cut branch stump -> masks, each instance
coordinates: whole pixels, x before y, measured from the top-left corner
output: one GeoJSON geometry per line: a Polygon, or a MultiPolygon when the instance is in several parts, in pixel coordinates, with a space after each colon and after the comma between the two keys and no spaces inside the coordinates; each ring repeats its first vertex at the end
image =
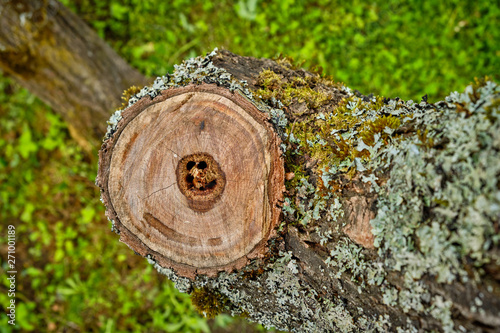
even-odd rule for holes
{"type": "Polygon", "coordinates": [[[425,97],[421,103],[363,95],[327,77],[296,68],[287,58],[273,60],[244,57],[223,51],[184,61],[173,73],[160,78],[130,98],[127,108],[112,115],[100,154],[98,179],[107,214],[121,240],[174,282],[179,290],[191,293],[198,308],[244,315],[266,326],[298,332],[420,332],[429,331],[500,332],[500,179],[500,86],[485,79],[432,105],[425,97]]]}
{"type": "Polygon", "coordinates": [[[99,179],[104,190],[103,196],[108,208],[108,213],[123,241],[139,254],[154,256],[162,266],[173,268],[179,275],[192,278],[197,274],[213,275],[222,270],[230,271],[244,267],[249,260],[265,254],[267,240],[272,236],[279,219],[283,188],[283,161],[279,149],[279,140],[263,113],[241,95],[215,85],[202,84],[169,89],[153,99],[144,99],[124,111],[116,132],[106,143],[100,153],[99,179]]]}

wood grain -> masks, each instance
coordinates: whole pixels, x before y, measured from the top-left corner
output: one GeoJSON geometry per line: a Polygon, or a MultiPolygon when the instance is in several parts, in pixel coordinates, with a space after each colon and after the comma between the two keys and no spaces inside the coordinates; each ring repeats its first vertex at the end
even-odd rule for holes
{"type": "Polygon", "coordinates": [[[192,277],[197,273],[214,274],[221,270],[230,270],[244,266],[249,260],[264,253],[266,243],[279,219],[280,211],[277,205],[281,199],[283,188],[283,162],[278,148],[279,140],[263,113],[243,97],[216,86],[206,84],[166,90],[152,101],[147,97],[126,110],[115,134],[101,149],[99,177],[104,193],[103,198],[107,204],[109,217],[114,220],[125,242],[140,255],[151,255],[165,267],[174,268],[181,275],[192,277]]]}

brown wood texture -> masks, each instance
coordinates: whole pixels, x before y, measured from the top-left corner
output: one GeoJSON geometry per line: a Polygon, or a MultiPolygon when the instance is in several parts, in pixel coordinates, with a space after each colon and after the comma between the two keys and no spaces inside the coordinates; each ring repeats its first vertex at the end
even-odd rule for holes
{"type": "Polygon", "coordinates": [[[133,85],[145,85],[147,81],[145,77],[129,65],[81,19],[57,1],[18,0],[0,2],[0,70],[12,77],[63,116],[69,127],[72,135],[82,147],[89,151],[97,147],[106,130],[106,121],[113,110],[120,105],[123,91],[133,85]]]}
{"type": "Polygon", "coordinates": [[[273,235],[280,216],[279,205],[283,190],[283,162],[279,150],[279,140],[262,112],[240,95],[214,85],[202,85],[165,90],[153,100],[145,98],[124,111],[113,138],[107,141],[101,150],[99,176],[108,206],[108,216],[113,219],[123,241],[142,256],[150,255],[160,259],[164,267],[174,268],[180,275],[191,277],[201,273],[213,275],[222,270],[231,270],[243,267],[249,260],[265,253],[267,240],[273,235]]]}

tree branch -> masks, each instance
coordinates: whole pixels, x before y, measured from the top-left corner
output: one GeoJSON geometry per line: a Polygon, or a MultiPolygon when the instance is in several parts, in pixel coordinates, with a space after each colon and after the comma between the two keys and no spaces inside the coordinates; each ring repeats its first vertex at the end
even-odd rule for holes
{"type": "MultiPolygon", "coordinates": [[[[202,299],[219,299],[218,309],[244,315],[265,325],[298,332],[355,331],[457,331],[496,332],[500,330],[499,236],[500,202],[499,192],[500,158],[499,86],[492,82],[480,81],[467,88],[464,94],[453,93],[446,101],[431,104],[360,95],[322,75],[296,68],[289,59],[268,60],[243,57],[223,51],[186,61],[172,74],[157,79],[152,87],[147,87],[129,101],[129,109],[115,114],[101,151],[98,183],[110,218],[121,239],[173,280],[181,291],[193,293],[200,308],[205,310],[202,299]],[[133,230],[124,223],[141,210],[133,207],[133,193],[120,173],[144,170],[134,176],[148,183],[149,164],[139,156],[155,151],[156,161],[168,161],[169,149],[157,150],[143,141],[139,150],[133,135],[123,135],[133,121],[139,133],[148,133],[161,120],[187,134],[161,137],[167,147],[174,145],[181,159],[191,152],[181,150],[176,138],[197,139],[201,154],[226,149],[236,140],[255,146],[250,136],[237,134],[243,123],[215,131],[213,136],[203,137],[200,123],[217,118],[228,109],[211,106],[190,107],[188,103],[176,107],[167,97],[207,87],[231,96],[242,96],[251,104],[242,107],[261,111],[279,138],[284,164],[283,172],[264,174],[274,190],[285,184],[284,200],[276,203],[282,212],[276,234],[271,233],[264,251],[253,252],[244,265],[223,266],[218,263],[227,253],[203,248],[213,259],[196,262],[177,254],[171,256],[158,245],[183,242],[182,248],[196,250],[212,230],[207,223],[192,230],[166,215],[153,223],[133,230]],[[166,237],[159,243],[147,237],[157,224],[188,234],[191,238],[173,237],[171,229],[157,234],[166,237]],[[142,168],[113,166],[108,157],[115,154],[131,165],[140,164],[142,168]],[[171,113],[160,117],[154,116],[155,104],[171,113]]],[[[178,179],[168,196],[154,206],[160,211],[188,211],[199,209],[191,204],[178,179]]],[[[231,208],[244,211],[261,210],[267,200],[242,201],[231,208]]],[[[210,220],[218,221],[217,209],[224,204],[224,192],[219,201],[199,213],[199,221],[213,213],[210,220]]],[[[257,228],[247,230],[247,238],[261,233],[276,215],[269,214],[257,228]]],[[[237,149],[229,149],[237,160],[247,161],[245,144],[237,149]]],[[[235,213],[230,220],[237,225],[246,225],[252,220],[235,213]]],[[[241,169],[261,175],[268,167],[250,167],[241,169]]],[[[227,234],[223,242],[237,244],[239,238],[227,234]]],[[[269,154],[270,145],[259,148],[259,154],[269,154]]],[[[265,197],[265,187],[251,187],[265,197]]],[[[165,175],[165,185],[171,184],[165,175]]]]}
{"type": "Polygon", "coordinates": [[[146,78],[130,66],[120,57],[91,29],[83,21],[57,1],[44,1],[26,0],[24,1],[1,1],[0,6],[0,68],[63,116],[69,127],[73,137],[87,150],[97,147],[106,129],[106,120],[114,109],[120,105],[120,98],[124,90],[135,84],[141,86],[147,83],[146,78]]]}

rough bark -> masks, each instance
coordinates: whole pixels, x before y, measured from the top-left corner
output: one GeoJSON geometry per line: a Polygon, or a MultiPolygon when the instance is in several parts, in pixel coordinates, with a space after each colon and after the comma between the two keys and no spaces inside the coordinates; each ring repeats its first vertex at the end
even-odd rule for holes
{"type": "Polygon", "coordinates": [[[65,119],[74,138],[87,150],[97,147],[106,130],[106,121],[111,113],[120,105],[120,98],[124,90],[133,85],[143,85],[147,83],[146,78],[136,70],[131,67],[119,56],[91,29],[78,17],[55,0],[40,1],[34,0],[13,1],[1,0],[0,5],[0,69],[13,78],[49,105],[65,119]]]}
{"type": "MultiPolygon", "coordinates": [[[[210,314],[220,310],[244,315],[265,325],[287,330],[308,332],[361,331],[453,331],[500,332],[499,230],[500,210],[500,161],[499,112],[500,88],[492,82],[480,82],[467,88],[465,94],[453,94],[445,101],[429,105],[425,100],[418,104],[352,93],[349,89],[322,75],[298,69],[287,59],[272,60],[243,57],[224,51],[182,63],[174,74],[158,78],[153,86],[145,89],[129,101],[129,106],[147,110],[147,106],[163,101],[170,92],[208,84],[227,90],[228,95],[243,96],[265,115],[280,139],[285,164],[283,213],[275,236],[268,241],[265,255],[251,260],[244,268],[210,277],[201,271],[189,274],[163,259],[161,254],[150,246],[137,251],[175,282],[180,290],[192,293],[196,306],[210,314]]],[[[108,180],[116,172],[105,158],[129,121],[129,110],[116,113],[102,149],[98,184],[101,188],[107,212],[122,240],[130,245],[129,231],[120,219],[129,218],[126,212],[120,216],[113,207],[130,204],[126,201],[112,202],[108,180]]],[[[169,216],[154,222],[168,226],[173,218],[169,216]]],[[[171,191],[182,191],[178,182],[171,191]]],[[[133,139],[123,136],[124,145],[133,139]]],[[[128,154],[124,147],[119,155],[128,154]]]]}

